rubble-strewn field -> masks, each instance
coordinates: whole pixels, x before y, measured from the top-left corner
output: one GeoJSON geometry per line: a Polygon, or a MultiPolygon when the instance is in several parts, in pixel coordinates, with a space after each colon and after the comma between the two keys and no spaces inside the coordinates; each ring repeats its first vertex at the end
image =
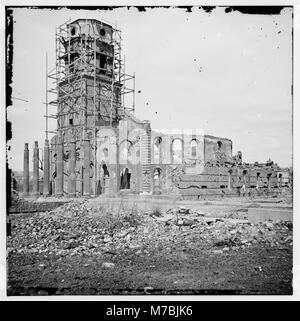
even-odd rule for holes
{"type": "Polygon", "coordinates": [[[202,210],[186,207],[176,207],[166,211],[158,208],[146,212],[134,207],[126,210],[120,206],[117,210],[97,204],[93,199],[72,201],[49,212],[41,213],[11,215],[12,235],[7,239],[8,271],[8,295],[31,295],[142,294],[292,294],[292,223],[280,221],[251,224],[246,219],[246,210],[230,204],[218,206],[208,203],[202,206],[202,210]]]}

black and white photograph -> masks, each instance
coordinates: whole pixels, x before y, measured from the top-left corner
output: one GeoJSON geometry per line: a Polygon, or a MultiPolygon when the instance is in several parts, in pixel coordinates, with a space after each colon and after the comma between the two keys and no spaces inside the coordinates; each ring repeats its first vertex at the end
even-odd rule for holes
{"type": "MultiPolygon", "coordinates": [[[[294,44],[295,10],[294,5],[258,6],[204,6],[199,5],[124,6],[97,6],[37,6],[5,5],[5,66],[6,136],[2,140],[6,153],[6,192],[1,190],[2,200],[6,199],[6,212],[2,216],[4,235],[1,246],[5,255],[5,298],[57,298],[81,296],[134,298],[143,297],[208,297],[282,296],[293,297],[300,285],[300,267],[294,263],[293,240],[294,145],[293,141],[294,111],[294,44]]],[[[119,315],[117,308],[109,313],[119,315]]]]}

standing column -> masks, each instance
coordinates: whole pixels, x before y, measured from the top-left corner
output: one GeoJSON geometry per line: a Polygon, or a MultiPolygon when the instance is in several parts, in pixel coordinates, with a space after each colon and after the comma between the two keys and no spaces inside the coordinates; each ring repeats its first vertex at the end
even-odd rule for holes
{"type": "Polygon", "coordinates": [[[84,169],[83,176],[83,196],[90,196],[90,142],[87,136],[87,133],[85,133],[84,144],[83,149],[84,147],[84,152],[83,171],[84,169]]]}
{"type": "Polygon", "coordinates": [[[47,139],[45,140],[44,153],[44,162],[43,166],[44,170],[43,189],[43,194],[44,196],[48,196],[50,194],[49,191],[49,179],[50,167],[49,148],[49,140],[47,139]]]}
{"type": "Polygon", "coordinates": [[[154,195],[158,195],[161,194],[160,185],[160,176],[161,174],[159,170],[157,169],[155,169],[154,172],[154,178],[153,180],[154,184],[153,189],[153,193],[154,195]]]}
{"type": "Polygon", "coordinates": [[[28,143],[25,143],[24,152],[24,156],[23,173],[23,195],[25,196],[29,194],[29,154],[28,143]]]}
{"type": "Polygon", "coordinates": [[[228,190],[231,190],[231,178],[232,170],[229,170],[228,173],[228,190]]]}
{"type": "Polygon", "coordinates": [[[63,143],[61,135],[59,135],[57,141],[57,149],[56,172],[55,187],[55,191],[57,196],[62,196],[63,194],[63,143]]]}
{"type": "MultiPolygon", "coordinates": [[[[114,192],[118,192],[120,189],[121,178],[120,175],[120,139],[119,130],[117,130],[116,143],[116,156],[115,160],[116,164],[116,184],[113,189],[114,192]]],[[[113,179],[112,182],[113,184],[113,179]]],[[[111,146],[110,147],[111,149],[111,146]]]]}
{"type": "Polygon", "coordinates": [[[142,150],[141,151],[142,173],[142,191],[148,193],[150,193],[151,189],[151,180],[150,176],[151,170],[151,138],[150,125],[147,124],[147,128],[145,128],[145,132],[142,134],[141,141],[141,146],[142,150]]]}
{"type": "Polygon", "coordinates": [[[70,144],[70,151],[69,158],[70,156],[69,163],[69,169],[68,188],[68,194],[70,197],[74,197],[76,194],[76,144],[75,140],[71,140],[69,144],[70,144]]]}
{"type": "Polygon", "coordinates": [[[39,154],[38,143],[36,140],[34,144],[33,155],[33,192],[32,190],[33,195],[39,195],[39,154]]]}

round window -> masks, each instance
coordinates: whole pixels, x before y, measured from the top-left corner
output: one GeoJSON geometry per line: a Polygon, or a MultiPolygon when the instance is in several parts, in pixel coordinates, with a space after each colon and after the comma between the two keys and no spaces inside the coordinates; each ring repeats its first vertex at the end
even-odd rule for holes
{"type": "Polygon", "coordinates": [[[100,34],[101,36],[105,36],[106,33],[104,28],[101,28],[100,30],[100,34]]]}

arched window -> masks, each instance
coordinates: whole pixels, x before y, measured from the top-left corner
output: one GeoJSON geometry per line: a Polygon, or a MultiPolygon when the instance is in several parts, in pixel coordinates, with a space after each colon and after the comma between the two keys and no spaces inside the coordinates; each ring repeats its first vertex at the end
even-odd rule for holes
{"type": "Polygon", "coordinates": [[[261,185],[261,173],[259,172],[257,172],[257,178],[256,187],[258,190],[261,185]]]}
{"type": "Polygon", "coordinates": [[[192,139],[190,143],[191,149],[191,155],[192,157],[196,157],[197,155],[197,148],[198,144],[196,140],[197,139],[192,139]]]}
{"type": "Polygon", "coordinates": [[[124,141],[121,145],[121,152],[123,160],[127,161],[131,156],[132,154],[132,143],[126,140],[127,141],[124,141]]]}
{"type": "Polygon", "coordinates": [[[221,150],[222,146],[222,142],[220,141],[217,142],[218,150],[221,150]]]}
{"type": "Polygon", "coordinates": [[[103,162],[102,169],[103,167],[104,175],[108,177],[109,177],[109,172],[106,164],[104,163],[103,162]]]}
{"type": "Polygon", "coordinates": [[[162,138],[160,137],[156,137],[154,141],[154,163],[160,163],[161,153],[161,146],[162,138]]]}
{"type": "Polygon", "coordinates": [[[161,169],[160,168],[156,168],[153,173],[154,178],[159,178],[161,174],[161,169]]]}
{"type": "Polygon", "coordinates": [[[172,162],[175,164],[181,164],[182,162],[182,141],[179,139],[174,139],[172,143],[172,162]]]}

